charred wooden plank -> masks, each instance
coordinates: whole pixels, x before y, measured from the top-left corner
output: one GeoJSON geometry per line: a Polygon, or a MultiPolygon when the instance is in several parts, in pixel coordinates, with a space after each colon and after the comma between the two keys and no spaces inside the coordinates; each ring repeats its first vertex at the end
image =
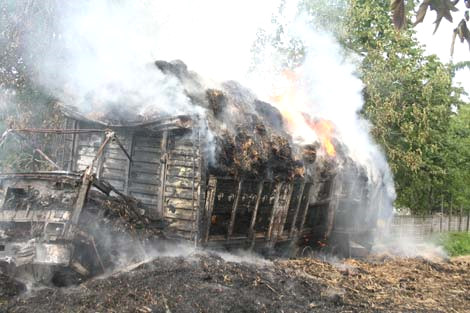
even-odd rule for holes
{"type": "Polygon", "coordinates": [[[168,186],[166,186],[165,191],[165,197],[179,198],[184,199],[192,200],[193,198],[197,198],[197,193],[191,189],[185,188],[179,188],[168,186]]]}
{"type": "Polygon", "coordinates": [[[274,203],[273,208],[273,213],[272,217],[270,230],[268,232],[268,239],[269,237],[271,247],[273,247],[278,238],[281,234],[283,229],[284,224],[292,193],[292,183],[282,183],[279,188],[279,192],[274,203]]]}
{"type": "Polygon", "coordinates": [[[307,187],[306,185],[305,196],[306,198],[305,203],[302,209],[303,215],[302,213],[298,230],[298,234],[300,234],[303,232],[304,224],[305,226],[305,221],[307,216],[308,210],[310,203],[310,195],[312,191],[313,186],[310,184],[309,183],[307,187]]]}
{"type": "Polygon", "coordinates": [[[171,176],[182,177],[187,178],[196,179],[198,178],[200,173],[193,171],[193,169],[192,168],[182,167],[168,167],[167,172],[167,176],[171,176]]]}
{"type": "Polygon", "coordinates": [[[146,163],[134,161],[132,164],[132,173],[157,173],[159,176],[160,168],[160,163],[146,163]]]}
{"type": "Polygon", "coordinates": [[[194,161],[192,160],[189,161],[181,160],[170,159],[168,162],[169,167],[170,166],[177,167],[182,167],[193,168],[193,167],[197,169],[199,166],[194,164],[194,161]]]}
{"type": "Polygon", "coordinates": [[[136,162],[149,163],[156,164],[160,164],[161,155],[151,152],[138,152],[140,153],[135,153],[133,156],[133,161],[136,162]]]}
{"type": "MultiPolygon", "coordinates": [[[[140,149],[145,148],[149,148],[153,149],[162,147],[161,146],[162,136],[149,136],[144,134],[136,133],[136,146],[140,149]]],[[[164,133],[163,131],[162,134],[164,133]]]]}
{"type": "Polygon", "coordinates": [[[183,231],[191,232],[194,231],[194,224],[192,220],[188,220],[176,219],[169,218],[169,223],[168,228],[171,228],[183,231]]]}
{"type": "Polygon", "coordinates": [[[227,236],[227,239],[231,239],[230,238],[233,234],[233,232],[235,221],[236,214],[240,198],[240,196],[242,188],[243,180],[240,179],[239,183],[238,184],[237,192],[233,204],[231,211],[231,215],[229,225],[227,236]]]}
{"type": "Polygon", "coordinates": [[[194,221],[193,211],[191,210],[182,209],[178,208],[170,208],[168,205],[165,209],[165,218],[170,218],[179,219],[183,220],[194,221]]]}
{"type": "Polygon", "coordinates": [[[121,191],[125,190],[124,189],[124,180],[110,179],[106,179],[113,187],[121,191]]]}
{"type": "MultiPolygon", "coordinates": [[[[150,153],[159,154],[161,153],[160,142],[160,141],[158,142],[157,141],[155,146],[134,146],[133,154],[144,153],[150,153]],[[157,144],[158,143],[158,145],[157,144]]],[[[135,142],[134,145],[136,144],[135,142]]]]}
{"type": "Polygon", "coordinates": [[[144,184],[156,185],[158,186],[160,182],[160,174],[158,173],[140,172],[136,171],[132,171],[130,175],[129,182],[130,185],[132,182],[144,184]]]}
{"type": "Polygon", "coordinates": [[[166,199],[165,200],[165,206],[167,209],[167,211],[172,211],[176,209],[180,209],[187,210],[192,212],[192,200],[182,199],[172,198],[168,198],[166,199]]]}
{"type": "Polygon", "coordinates": [[[250,249],[253,249],[255,241],[255,232],[254,228],[258,211],[258,210],[261,200],[264,185],[264,181],[260,181],[258,184],[257,193],[257,197],[252,217],[250,224],[248,237],[251,240],[250,249]]]}
{"type": "Polygon", "coordinates": [[[282,186],[282,183],[276,183],[274,190],[274,201],[272,210],[271,215],[269,219],[269,225],[266,238],[269,240],[271,239],[272,232],[274,225],[275,220],[278,209],[278,207],[277,203],[278,203],[281,190],[282,186]]]}
{"type": "MultiPolygon", "coordinates": [[[[75,153],[77,150],[77,137],[78,137],[76,133],[73,133],[72,135],[71,150],[69,158],[69,163],[67,169],[68,171],[72,171],[74,168],[74,160],[76,160],[75,153]]],[[[73,122],[72,127],[74,131],[77,127],[78,122],[75,120],[73,120],[73,122]]]]}
{"type": "Polygon", "coordinates": [[[165,202],[165,197],[164,193],[166,184],[167,184],[168,160],[168,131],[164,131],[162,135],[161,146],[160,145],[161,151],[161,155],[160,164],[161,162],[160,171],[160,179],[161,179],[159,184],[160,190],[159,188],[160,196],[160,201],[158,206],[158,210],[159,214],[163,215],[164,208],[165,202]]]}
{"type": "Polygon", "coordinates": [[[217,178],[214,176],[210,176],[208,182],[206,189],[206,199],[204,208],[205,210],[205,221],[204,225],[205,229],[204,231],[203,242],[207,244],[209,237],[209,233],[212,222],[212,214],[214,205],[217,183],[217,178]]]}
{"type": "Polygon", "coordinates": [[[166,180],[166,182],[167,186],[171,186],[181,188],[188,188],[192,189],[193,183],[194,182],[196,187],[197,187],[199,183],[196,181],[195,183],[194,180],[192,178],[182,177],[172,176],[168,176],[166,180]]]}
{"type": "Polygon", "coordinates": [[[287,191],[280,197],[279,206],[280,204],[279,221],[277,227],[274,229],[275,233],[275,241],[283,235],[284,227],[286,221],[289,208],[293,192],[293,187],[294,187],[292,183],[287,183],[285,184],[287,191]]]}
{"type": "Polygon", "coordinates": [[[82,183],[79,189],[77,198],[74,204],[73,210],[68,224],[66,228],[66,238],[70,240],[75,236],[75,229],[77,225],[82,211],[85,205],[89,189],[92,183],[92,170],[90,167],[83,175],[82,183]]]}
{"type": "Polygon", "coordinates": [[[136,192],[129,192],[130,195],[134,197],[140,201],[149,208],[155,208],[158,204],[158,199],[157,197],[153,195],[149,195],[136,192]]]}
{"type": "Polygon", "coordinates": [[[118,151],[110,151],[108,149],[104,155],[106,159],[110,159],[118,161],[122,161],[120,162],[125,163],[128,161],[128,158],[120,152],[118,151]]]}
{"type": "Polygon", "coordinates": [[[97,150],[98,147],[87,146],[83,146],[83,145],[78,147],[78,156],[80,157],[84,156],[91,157],[93,158],[96,154],[97,150]]]}
{"type": "Polygon", "coordinates": [[[200,153],[199,148],[192,150],[194,149],[188,148],[179,147],[171,150],[171,155],[174,156],[187,156],[191,157],[195,155],[200,155],[200,153]]]}
{"type": "Polygon", "coordinates": [[[187,147],[192,148],[195,140],[198,140],[195,138],[191,138],[188,136],[177,136],[179,137],[174,137],[173,142],[176,147],[187,147]]]}
{"type": "Polygon", "coordinates": [[[126,176],[124,176],[125,172],[125,169],[123,168],[118,169],[114,168],[103,167],[101,174],[101,175],[103,178],[107,177],[111,178],[114,177],[118,179],[122,179],[126,176]]]}
{"type": "Polygon", "coordinates": [[[299,213],[300,208],[304,194],[305,186],[306,185],[305,182],[302,182],[301,185],[297,201],[297,203],[294,214],[291,227],[289,233],[289,237],[292,238],[293,238],[295,229],[295,227],[299,213]]]}
{"type": "Polygon", "coordinates": [[[170,153],[168,156],[169,160],[180,161],[191,162],[194,160],[200,161],[200,156],[197,154],[178,154],[170,153]]]}
{"type": "Polygon", "coordinates": [[[134,192],[136,192],[151,195],[157,195],[158,193],[158,185],[142,184],[132,181],[129,186],[129,191],[134,192]]]}

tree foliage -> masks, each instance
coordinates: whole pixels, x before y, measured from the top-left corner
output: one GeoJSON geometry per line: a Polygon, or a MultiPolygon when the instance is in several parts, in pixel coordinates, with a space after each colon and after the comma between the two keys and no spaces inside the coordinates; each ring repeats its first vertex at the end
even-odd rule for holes
{"type": "MultiPolygon", "coordinates": [[[[468,202],[465,197],[470,195],[470,191],[463,187],[470,182],[468,178],[469,169],[464,166],[470,151],[459,148],[465,144],[465,132],[462,128],[469,120],[460,97],[464,90],[454,87],[452,82],[456,69],[467,66],[466,62],[456,65],[442,63],[435,55],[427,56],[422,46],[416,41],[414,28],[405,28],[399,33],[390,22],[389,0],[360,0],[336,1],[332,4],[327,1],[304,0],[299,8],[311,16],[312,26],[320,31],[327,31],[334,34],[347,51],[360,56],[359,74],[364,84],[363,94],[365,102],[362,114],[373,123],[372,133],[379,144],[383,147],[394,175],[397,193],[396,206],[409,208],[416,212],[426,212],[439,209],[443,198],[448,208],[451,200],[455,205],[467,206],[468,202]],[[327,19],[328,14],[335,21],[334,26],[327,25],[322,29],[322,21],[327,19]]],[[[413,5],[405,7],[406,2],[396,3],[403,11],[405,18],[409,20],[413,14],[413,5]]],[[[434,9],[442,7],[433,2],[429,7],[434,9]]],[[[302,60],[301,53],[296,53],[297,60],[302,60]]],[[[295,51],[302,51],[297,43],[295,51]]]]}
{"type": "MultiPolygon", "coordinates": [[[[449,22],[453,22],[452,12],[456,12],[459,11],[457,7],[459,0],[423,0],[418,8],[413,26],[415,26],[423,21],[428,11],[436,11],[436,18],[435,22],[436,25],[433,33],[436,33],[443,18],[446,18],[449,22]]],[[[404,30],[406,23],[406,0],[391,0],[391,7],[394,25],[397,30],[404,30]]],[[[453,55],[456,37],[458,36],[461,42],[467,41],[470,49],[470,32],[467,26],[467,22],[469,21],[469,11],[465,11],[464,17],[453,31],[453,38],[451,46],[451,55],[453,55]]],[[[466,8],[470,8],[470,0],[464,0],[465,6],[466,8]]],[[[409,5],[414,6],[415,1],[408,1],[409,5]]]]}
{"type": "Polygon", "coordinates": [[[462,183],[455,180],[461,179],[452,174],[456,169],[449,158],[449,140],[455,145],[462,144],[456,139],[450,140],[455,121],[453,110],[457,110],[461,104],[460,95],[463,91],[451,85],[454,72],[452,66],[443,64],[436,56],[426,56],[422,48],[413,37],[413,29],[406,29],[402,32],[396,32],[389,20],[387,0],[351,0],[351,5],[347,21],[348,35],[346,42],[349,47],[364,56],[362,63],[361,77],[365,85],[364,93],[365,103],[363,114],[369,118],[374,125],[373,134],[379,143],[383,146],[395,176],[397,195],[397,206],[409,207],[415,211],[424,211],[438,208],[443,194],[447,202],[457,192],[450,181],[456,181],[455,188],[462,183]]]}
{"type": "MultiPolygon", "coordinates": [[[[56,0],[39,1],[35,0],[24,0],[20,1],[9,0],[0,2],[0,44],[2,48],[0,54],[0,137],[8,128],[39,127],[57,128],[58,118],[54,105],[55,101],[42,87],[35,84],[32,79],[36,74],[33,66],[35,54],[40,54],[46,49],[53,39],[50,19],[53,9],[58,7],[56,0]],[[43,33],[42,39],[34,42],[31,34],[43,33]],[[27,53],[26,45],[33,45],[35,53],[27,53]]],[[[10,134],[0,150],[0,170],[5,171],[30,170],[44,168],[44,163],[27,142],[10,134]]],[[[50,136],[45,136],[42,140],[32,139],[43,151],[47,152],[47,147],[51,140],[50,136]]]]}
{"type": "Polygon", "coordinates": [[[470,105],[466,104],[461,106],[458,113],[453,115],[451,119],[449,131],[445,144],[446,146],[446,153],[445,158],[447,162],[448,174],[445,181],[448,191],[448,195],[452,200],[455,205],[466,208],[470,208],[470,121],[470,105]]]}
{"type": "MultiPolygon", "coordinates": [[[[397,206],[410,208],[416,212],[439,208],[442,197],[456,206],[470,207],[470,106],[461,102],[460,97],[463,91],[453,86],[452,81],[456,69],[469,66],[467,61],[453,66],[444,64],[435,56],[426,56],[422,48],[414,38],[414,29],[405,27],[405,21],[412,19],[415,1],[397,0],[392,3],[395,25],[404,30],[398,33],[390,21],[390,0],[303,0],[299,8],[311,18],[311,26],[318,29],[326,28],[334,34],[347,51],[360,56],[358,73],[364,84],[363,92],[365,103],[362,114],[372,122],[374,138],[382,145],[394,173],[397,192],[397,206]]],[[[4,132],[11,124],[15,126],[57,127],[53,99],[30,79],[36,74],[26,65],[34,62],[22,47],[32,39],[28,35],[33,31],[50,32],[51,22],[47,19],[60,2],[56,0],[35,0],[21,1],[7,0],[0,4],[0,25],[3,29],[0,33],[0,91],[6,91],[0,99],[1,106],[0,133],[4,132]]],[[[8,155],[0,151],[0,166],[12,171],[19,168],[31,169],[38,165],[38,158],[29,147],[18,141],[9,141],[8,155]]],[[[292,67],[302,62],[303,50],[302,44],[295,40],[286,43],[279,40],[283,35],[282,21],[274,38],[260,32],[258,43],[271,45],[285,56],[285,66],[292,67]]],[[[416,21],[422,20],[424,13],[431,9],[441,12],[441,17],[448,18],[453,6],[440,7],[435,0],[426,0],[418,13],[416,21]]],[[[38,54],[51,43],[46,41],[34,43],[38,54]]],[[[454,35],[462,40],[467,40],[465,27],[454,35]]],[[[447,0],[439,0],[439,3],[451,3],[447,0]]],[[[53,36],[41,36],[53,40],[53,36]]]]}

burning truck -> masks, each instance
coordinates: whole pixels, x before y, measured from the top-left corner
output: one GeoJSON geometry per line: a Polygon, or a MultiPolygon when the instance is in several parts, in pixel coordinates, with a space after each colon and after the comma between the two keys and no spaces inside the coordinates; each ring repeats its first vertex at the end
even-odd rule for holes
{"type": "MultiPolygon", "coordinates": [[[[8,129],[1,140],[13,137],[26,142],[49,164],[49,170],[25,173],[0,173],[0,259],[4,270],[13,275],[25,269],[35,274],[39,280],[52,280],[61,285],[65,277],[86,278],[104,271],[113,264],[114,257],[127,248],[120,244],[119,236],[138,237],[139,249],[145,251],[146,246],[162,240],[188,241],[202,247],[247,249],[268,253],[291,255],[312,248],[320,248],[344,255],[364,255],[371,247],[377,222],[384,185],[369,178],[366,169],[349,158],[340,142],[332,138],[327,150],[319,143],[297,146],[285,130],[283,118],[278,110],[269,104],[258,100],[236,82],[225,82],[220,89],[205,89],[196,74],[188,71],[183,63],[157,61],[156,65],[160,71],[181,81],[187,97],[199,109],[190,114],[169,115],[158,112],[136,115],[116,109],[85,116],[70,107],[61,105],[62,128],[56,129],[8,129]],[[55,135],[56,140],[49,156],[27,138],[31,136],[55,135]]],[[[306,117],[312,126],[327,122],[306,117]]]]}

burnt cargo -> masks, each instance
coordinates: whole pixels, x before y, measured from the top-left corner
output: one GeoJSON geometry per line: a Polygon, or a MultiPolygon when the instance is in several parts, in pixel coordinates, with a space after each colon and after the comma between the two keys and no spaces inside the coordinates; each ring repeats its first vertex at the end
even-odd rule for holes
{"type": "Polygon", "coordinates": [[[90,200],[90,194],[99,193],[116,196],[129,207],[128,214],[134,215],[148,228],[155,227],[165,238],[191,241],[201,246],[231,247],[269,251],[294,251],[302,247],[328,244],[335,248],[338,244],[327,240],[336,236],[343,252],[348,250],[350,241],[367,241],[360,238],[369,236],[377,219],[373,212],[364,213],[370,187],[366,176],[352,163],[346,164],[357,172],[341,170],[333,161],[313,166],[311,175],[284,180],[212,174],[203,152],[206,148],[191,117],[183,116],[125,125],[106,125],[74,115],[66,117],[61,146],[56,163],[66,171],[24,174],[5,174],[1,176],[0,221],[3,230],[1,248],[4,259],[19,265],[31,263],[59,266],[73,266],[84,275],[90,274],[102,262],[91,237],[82,227],[85,208],[99,200],[90,200]],[[95,256],[83,262],[73,257],[86,250],[85,254],[95,256]],[[86,243],[77,249],[77,242],[86,243]],[[347,179],[346,174],[355,176],[347,179]]]}
{"type": "MultiPolygon", "coordinates": [[[[145,116],[134,121],[112,112],[102,119],[86,117],[67,107],[61,106],[63,120],[61,129],[10,129],[1,137],[16,136],[25,141],[30,134],[53,134],[56,139],[49,156],[30,144],[51,167],[53,171],[26,173],[6,173],[0,175],[0,260],[5,270],[13,273],[18,269],[32,267],[47,279],[59,276],[86,278],[103,271],[113,264],[113,253],[124,249],[115,238],[122,236],[137,237],[143,244],[136,247],[145,251],[145,244],[162,240],[186,241],[202,247],[255,250],[265,253],[291,255],[319,248],[347,256],[366,254],[370,248],[380,209],[380,194],[384,192],[384,185],[369,180],[366,169],[345,155],[339,142],[335,143],[338,153],[335,157],[317,158],[317,145],[296,146],[285,131],[280,113],[270,105],[251,97],[247,100],[239,95],[247,95],[237,84],[225,84],[225,91],[207,90],[188,95],[194,104],[206,108],[206,115],[145,116]],[[234,123],[228,132],[222,125],[232,115],[234,123]],[[104,235],[95,229],[110,228],[109,234],[104,235]]],[[[189,77],[183,66],[181,72],[189,77]]],[[[178,68],[170,64],[169,69],[178,68]]]]}

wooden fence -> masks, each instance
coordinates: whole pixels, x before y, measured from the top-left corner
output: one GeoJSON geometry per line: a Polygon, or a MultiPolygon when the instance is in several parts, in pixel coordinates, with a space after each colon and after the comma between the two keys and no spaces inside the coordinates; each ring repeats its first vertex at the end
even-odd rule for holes
{"type": "Polygon", "coordinates": [[[403,237],[424,238],[434,233],[445,232],[470,232],[470,214],[462,214],[449,216],[440,214],[437,214],[432,216],[419,216],[397,215],[393,218],[390,229],[390,233],[395,237],[403,237]]]}

